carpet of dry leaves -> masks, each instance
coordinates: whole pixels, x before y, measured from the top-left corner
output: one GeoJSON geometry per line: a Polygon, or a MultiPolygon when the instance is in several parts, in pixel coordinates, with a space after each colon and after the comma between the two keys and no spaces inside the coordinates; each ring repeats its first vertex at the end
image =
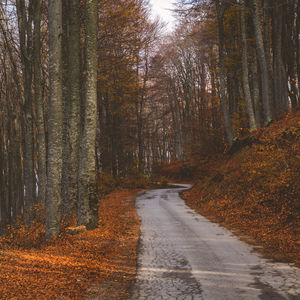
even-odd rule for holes
{"type": "Polygon", "coordinates": [[[119,191],[111,194],[99,202],[99,225],[97,229],[72,236],[67,234],[48,244],[44,243],[38,248],[22,249],[5,245],[0,241],[0,299],[126,299],[128,295],[130,286],[134,282],[136,274],[136,255],[139,233],[139,220],[135,210],[135,196],[138,191],[119,191]]]}
{"type": "Polygon", "coordinates": [[[281,261],[291,262],[300,267],[300,151],[300,112],[288,115],[284,120],[271,124],[268,128],[259,130],[251,135],[246,144],[232,155],[226,155],[218,159],[208,161],[199,167],[198,180],[192,189],[183,193],[188,205],[206,217],[227,227],[249,242],[263,247],[262,251],[268,257],[281,261]]]}

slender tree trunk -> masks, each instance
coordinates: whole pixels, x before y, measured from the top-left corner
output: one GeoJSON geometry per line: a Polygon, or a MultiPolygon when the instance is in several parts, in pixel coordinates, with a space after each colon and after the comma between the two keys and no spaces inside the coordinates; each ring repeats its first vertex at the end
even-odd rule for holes
{"type": "Polygon", "coordinates": [[[45,136],[44,113],[44,106],[42,97],[41,76],[41,55],[40,50],[41,46],[40,37],[41,7],[41,0],[35,0],[34,5],[34,37],[33,35],[34,42],[34,56],[33,60],[34,76],[34,88],[35,102],[37,114],[37,121],[38,143],[38,201],[41,203],[45,203],[46,199],[46,143],[45,136]]]}
{"type": "Polygon", "coordinates": [[[284,14],[284,19],[283,23],[285,26],[285,30],[283,34],[285,38],[286,48],[286,54],[285,56],[287,68],[287,75],[289,82],[290,88],[288,89],[288,93],[291,100],[291,105],[292,109],[296,109],[297,105],[297,100],[299,92],[297,88],[296,72],[296,63],[297,65],[296,57],[297,49],[296,45],[297,41],[297,30],[296,26],[297,20],[296,6],[298,0],[287,0],[288,10],[284,14]]]}
{"type": "Polygon", "coordinates": [[[224,43],[223,38],[224,40],[223,18],[224,10],[223,3],[220,4],[220,0],[215,0],[218,20],[219,38],[219,66],[220,88],[220,97],[223,114],[224,118],[225,128],[226,135],[228,144],[231,145],[233,140],[233,136],[231,122],[229,114],[228,107],[226,99],[226,85],[225,68],[224,47],[224,43]]]}
{"type": "Polygon", "coordinates": [[[139,87],[140,74],[139,73],[139,52],[137,55],[137,61],[136,66],[137,64],[136,75],[136,81],[138,91],[137,93],[135,105],[136,111],[136,122],[137,130],[138,152],[138,168],[140,173],[144,172],[144,147],[142,134],[143,130],[143,118],[142,118],[144,102],[144,92],[147,79],[147,60],[146,63],[146,74],[144,75],[143,82],[143,86],[139,87]]]}
{"type": "MultiPolygon", "coordinates": [[[[4,204],[5,186],[5,182],[4,184],[5,178],[5,169],[4,165],[5,159],[4,143],[2,139],[3,137],[3,135],[1,135],[0,138],[0,233],[2,234],[6,224],[5,223],[5,214],[4,207],[3,202],[4,204]]],[[[1,131],[2,129],[2,123],[1,125],[1,131]]]]}
{"type": "Polygon", "coordinates": [[[241,27],[242,49],[242,65],[243,81],[243,85],[244,93],[246,104],[250,129],[255,129],[257,128],[255,118],[252,101],[250,92],[249,81],[248,60],[247,42],[246,37],[246,33],[245,12],[245,2],[244,0],[240,0],[240,17],[241,27]]]}
{"type": "MultiPolygon", "coordinates": [[[[173,126],[175,143],[175,157],[177,160],[181,160],[182,158],[182,148],[181,150],[182,145],[180,136],[181,136],[180,132],[179,119],[177,107],[176,103],[176,99],[173,98],[175,97],[174,96],[170,91],[168,96],[170,108],[172,115],[173,126]],[[174,105],[173,103],[173,99],[174,101],[174,105]]],[[[172,78],[170,81],[170,85],[172,85],[172,78]]]]}
{"type": "Polygon", "coordinates": [[[273,116],[270,104],[269,91],[269,76],[267,64],[264,47],[263,38],[260,21],[259,6],[258,0],[252,0],[254,9],[253,14],[253,20],[255,31],[255,36],[259,63],[261,72],[262,86],[262,99],[264,110],[264,120],[266,125],[270,123],[273,118],[273,116]]]}
{"type": "Polygon", "coordinates": [[[19,32],[21,55],[24,90],[24,108],[26,124],[25,125],[25,131],[24,148],[25,150],[24,157],[25,201],[25,209],[29,210],[30,206],[35,200],[35,186],[34,163],[33,123],[32,106],[32,65],[30,59],[31,59],[32,41],[31,34],[32,28],[31,21],[32,11],[30,11],[31,7],[29,7],[28,16],[28,20],[27,18],[25,0],[17,0],[16,3],[18,19],[19,32]]]}
{"type": "MultiPolygon", "coordinates": [[[[1,187],[1,198],[0,204],[1,218],[1,222],[2,228],[3,230],[8,223],[7,206],[7,186],[6,181],[8,177],[7,170],[7,160],[8,162],[7,155],[7,148],[6,137],[3,135],[0,136],[1,142],[1,146],[2,146],[0,151],[1,157],[0,168],[1,166],[1,176],[0,174],[1,183],[0,181],[1,187]]],[[[4,130],[4,126],[2,126],[3,128],[4,130]]]]}
{"type": "MultiPolygon", "coordinates": [[[[297,10],[296,15],[297,15],[296,22],[296,36],[295,40],[296,46],[296,61],[297,73],[298,87],[300,84],[300,0],[298,0],[297,6],[297,10]]],[[[298,96],[298,105],[299,107],[300,100],[298,96]]]]}
{"type": "Polygon", "coordinates": [[[176,88],[174,84],[172,83],[173,79],[170,79],[170,90],[171,88],[170,95],[170,100],[172,104],[174,102],[173,108],[174,112],[174,125],[176,149],[176,158],[179,160],[184,160],[184,140],[183,125],[182,118],[180,112],[180,107],[179,100],[176,95],[176,88]]]}
{"type": "MultiPolygon", "coordinates": [[[[4,16],[2,16],[2,12],[0,9],[0,22],[1,32],[3,36],[3,38],[5,42],[5,47],[7,50],[9,56],[10,62],[12,66],[13,70],[13,76],[14,82],[16,86],[18,92],[18,96],[20,100],[22,97],[21,85],[19,81],[19,72],[17,64],[15,59],[13,55],[13,50],[9,41],[10,40],[12,40],[11,34],[9,37],[8,34],[8,33],[6,29],[6,25],[4,21],[4,16]]],[[[20,26],[21,25],[19,19],[18,20],[18,26],[20,26]]],[[[20,44],[21,42],[21,36],[20,38],[20,44]]],[[[1,9],[3,10],[2,6],[1,9]]]]}
{"type": "Polygon", "coordinates": [[[265,54],[269,78],[269,92],[270,106],[274,108],[274,89],[273,82],[272,77],[273,79],[272,61],[271,50],[271,35],[270,31],[271,26],[270,24],[270,20],[272,9],[272,4],[270,0],[264,0],[263,3],[263,15],[264,27],[263,25],[264,31],[263,38],[265,54]]]}
{"type": "Polygon", "coordinates": [[[46,194],[46,237],[50,238],[57,235],[60,231],[61,209],[62,198],[61,195],[61,184],[62,162],[62,59],[61,55],[62,51],[61,43],[62,39],[62,4],[60,0],[50,0],[48,9],[49,19],[49,32],[50,72],[50,91],[49,112],[48,147],[47,189],[46,194]]]}
{"type": "Polygon", "coordinates": [[[251,68],[252,76],[253,97],[255,116],[257,127],[260,128],[261,124],[261,112],[259,102],[260,96],[259,87],[258,70],[257,59],[256,50],[257,49],[253,48],[253,60],[251,68]]]}
{"type": "Polygon", "coordinates": [[[97,121],[97,68],[98,64],[97,53],[97,48],[98,8],[96,0],[86,0],[86,40],[87,46],[86,51],[86,62],[87,68],[85,109],[84,122],[84,128],[81,146],[79,172],[79,192],[78,215],[78,224],[87,226],[87,228],[93,228],[97,227],[98,215],[98,201],[97,194],[96,171],[96,156],[95,149],[97,121]]]}

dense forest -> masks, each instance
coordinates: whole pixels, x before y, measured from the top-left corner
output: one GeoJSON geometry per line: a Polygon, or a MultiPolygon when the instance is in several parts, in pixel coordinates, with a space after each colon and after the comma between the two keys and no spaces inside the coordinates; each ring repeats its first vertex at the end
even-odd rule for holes
{"type": "Polygon", "coordinates": [[[174,11],[178,22],[173,33],[166,33],[160,20],[151,20],[149,3],[145,0],[65,0],[7,0],[0,2],[0,201],[0,226],[2,231],[20,217],[29,225],[34,217],[36,205],[44,205],[46,209],[46,236],[50,238],[59,233],[61,219],[76,215],[77,224],[92,228],[97,227],[98,183],[102,181],[149,177],[161,164],[221,153],[228,150],[244,136],[279,119],[299,108],[300,46],[300,0],[206,0],[177,1],[174,11]]]}

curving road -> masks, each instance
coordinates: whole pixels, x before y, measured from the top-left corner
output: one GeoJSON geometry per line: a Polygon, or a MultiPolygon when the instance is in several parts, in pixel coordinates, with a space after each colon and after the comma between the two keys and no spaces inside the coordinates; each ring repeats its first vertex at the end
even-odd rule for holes
{"type": "Polygon", "coordinates": [[[139,251],[137,280],[132,290],[131,299],[179,299],[231,300],[238,299],[280,299],[300,299],[300,269],[281,263],[274,263],[261,257],[253,252],[253,248],[241,241],[226,230],[202,217],[186,206],[184,202],[179,196],[179,192],[189,185],[182,185],[182,189],[169,189],[148,191],[137,199],[137,209],[142,221],[140,247],[139,251]]]}

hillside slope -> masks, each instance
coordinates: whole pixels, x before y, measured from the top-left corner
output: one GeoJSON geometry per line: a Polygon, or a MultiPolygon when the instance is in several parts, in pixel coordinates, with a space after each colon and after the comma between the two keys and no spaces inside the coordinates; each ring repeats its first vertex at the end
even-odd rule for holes
{"type": "Polygon", "coordinates": [[[191,190],[184,192],[183,196],[190,207],[214,221],[236,230],[237,234],[251,242],[263,246],[264,254],[276,259],[294,262],[300,267],[300,112],[288,115],[284,120],[272,123],[268,128],[262,129],[235,143],[225,156],[207,162],[199,167],[196,183],[191,190]]]}

